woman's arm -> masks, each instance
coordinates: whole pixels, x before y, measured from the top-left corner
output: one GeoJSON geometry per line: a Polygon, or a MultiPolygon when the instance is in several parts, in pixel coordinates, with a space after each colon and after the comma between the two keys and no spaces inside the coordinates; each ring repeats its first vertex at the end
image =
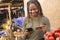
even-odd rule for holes
{"type": "Polygon", "coordinates": [[[46,26],[46,30],[49,31],[50,31],[50,24],[49,19],[45,17],[44,20],[44,22],[46,26]]]}

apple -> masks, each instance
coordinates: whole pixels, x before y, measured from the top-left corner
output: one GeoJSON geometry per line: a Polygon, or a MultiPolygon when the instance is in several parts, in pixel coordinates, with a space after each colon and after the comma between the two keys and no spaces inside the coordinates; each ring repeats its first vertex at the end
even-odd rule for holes
{"type": "Polygon", "coordinates": [[[60,37],[60,33],[58,32],[56,32],[55,35],[56,36],[60,37]]]}
{"type": "Polygon", "coordinates": [[[60,40],[60,37],[57,37],[56,40],[60,40]]]}
{"type": "Polygon", "coordinates": [[[59,29],[55,29],[54,32],[59,32],[60,34],[60,29],[58,28],[59,29]]]}
{"type": "Polygon", "coordinates": [[[50,40],[55,40],[53,36],[51,36],[47,39],[50,40]]]}
{"type": "Polygon", "coordinates": [[[44,38],[47,39],[52,36],[53,36],[52,32],[46,32],[48,33],[44,34],[44,38]]]}

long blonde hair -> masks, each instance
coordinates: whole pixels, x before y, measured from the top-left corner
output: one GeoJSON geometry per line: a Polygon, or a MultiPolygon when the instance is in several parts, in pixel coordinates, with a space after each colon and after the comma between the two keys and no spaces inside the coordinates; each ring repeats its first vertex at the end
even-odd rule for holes
{"type": "Polygon", "coordinates": [[[41,7],[40,3],[36,0],[29,0],[31,1],[27,2],[27,10],[28,16],[27,14],[28,21],[32,19],[29,12],[29,5],[33,3],[34,4],[37,6],[38,10],[39,10],[37,14],[41,17],[43,16],[42,8],[41,7]]]}

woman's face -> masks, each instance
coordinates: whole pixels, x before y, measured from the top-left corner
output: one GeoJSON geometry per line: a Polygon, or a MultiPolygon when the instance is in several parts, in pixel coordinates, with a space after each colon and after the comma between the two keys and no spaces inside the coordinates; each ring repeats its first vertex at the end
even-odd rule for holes
{"type": "Polygon", "coordinates": [[[38,15],[38,9],[36,5],[32,3],[32,4],[29,5],[29,10],[30,16],[35,17],[39,16],[38,15]]]}

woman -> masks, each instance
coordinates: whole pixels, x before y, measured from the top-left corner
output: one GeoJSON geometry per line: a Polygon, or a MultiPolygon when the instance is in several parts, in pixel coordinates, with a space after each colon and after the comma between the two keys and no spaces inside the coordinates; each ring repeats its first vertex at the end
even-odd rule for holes
{"type": "Polygon", "coordinates": [[[50,31],[50,24],[49,21],[47,17],[45,17],[42,12],[42,9],[40,3],[37,0],[31,0],[27,3],[27,12],[28,12],[28,16],[25,18],[25,20],[24,20],[24,24],[23,24],[23,32],[25,32],[25,30],[26,28],[33,28],[34,31],[36,32],[32,33],[32,35],[31,37],[30,40],[40,40],[40,37],[42,37],[43,38],[43,34],[44,34],[44,32],[46,32],[46,31],[50,31]],[[44,25],[47,28],[44,30],[44,32],[42,32],[42,30],[36,31],[36,29],[37,27],[43,27],[41,25],[44,25]],[[39,36],[40,35],[40,36],[39,36]],[[42,36],[41,35],[42,35],[42,36]],[[37,37],[38,36],[38,37],[37,37]],[[32,38],[32,39],[31,39],[32,38]]]}

